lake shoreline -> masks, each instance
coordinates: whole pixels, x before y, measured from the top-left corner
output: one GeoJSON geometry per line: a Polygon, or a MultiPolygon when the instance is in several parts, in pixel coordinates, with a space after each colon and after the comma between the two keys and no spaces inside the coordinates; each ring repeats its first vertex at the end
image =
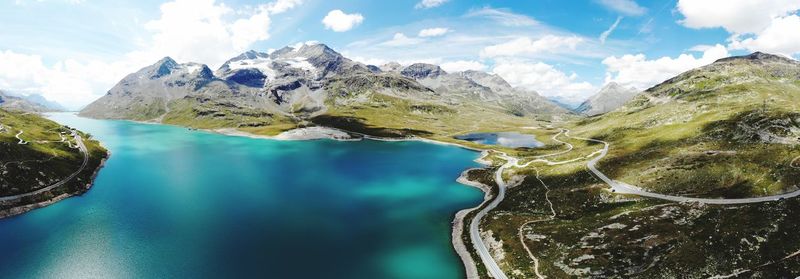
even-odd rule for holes
{"type": "MultiPolygon", "coordinates": [[[[413,141],[439,145],[452,146],[481,153],[481,154],[473,161],[486,167],[491,166],[491,161],[485,159],[488,155],[489,149],[481,149],[454,143],[441,141],[413,136],[408,138],[396,138],[378,137],[339,129],[330,127],[318,126],[313,126],[320,128],[315,130],[304,130],[313,134],[309,135],[305,133],[291,133],[295,130],[309,128],[299,128],[286,131],[276,136],[266,136],[249,133],[231,128],[209,130],[207,129],[199,129],[203,131],[229,136],[246,137],[256,139],[295,141],[313,140],[326,139],[340,141],[358,141],[366,139],[370,140],[390,142],[413,141]],[[340,133],[354,134],[361,136],[347,138],[331,136],[340,133]],[[294,138],[293,135],[301,135],[294,138]]],[[[467,245],[464,242],[462,237],[464,233],[464,220],[466,216],[482,207],[494,198],[491,187],[479,182],[469,180],[466,175],[470,170],[478,168],[470,168],[463,171],[456,180],[459,184],[476,188],[482,191],[484,195],[483,201],[474,207],[462,209],[456,212],[451,223],[451,240],[452,246],[464,266],[466,278],[480,278],[475,261],[472,257],[467,245]]]]}
{"type": "MultiPolygon", "coordinates": [[[[491,161],[484,159],[491,149],[483,149],[450,142],[446,142],[437,140],[414,136],[403,138],[395,138],[374,136],[356,132],[348,131],[337,128],[321,126],[302,127],[289,130],[275,136],[258,135],[233,128],[209,129],[198,129],[184,126],[148,121],[125,120],[121,121],[129,121],[137,123],[153,125],[166,125],[204,132],[236,137],[284,141],[296,141],[319,140],[323,139],[341,141],[352,141],[369,140],[389,142],[414,141],[439,145],[452,146],[480,153],[474,161],[484,166],[491,166],[491,161]],[[342,133],[351,135],[343,138],[342,133]]],[[[492,200],[493,194],[490,187],[479,182],[469,180],[464,176],[471,168],[463,171],[456,180],[459,184],[480,189],[484,195],[484,200],[474,207],[458,210],[454,215],[451,228],[451,242],[452,246],[465,268],[466,278],[479,278],[477,267],[468,247],[458,235],[463,235],[464,218],[492,200]]]]}
{"type": "Polygon", "coordinates": [[[106,162],[111,157],[111,151],[106,148],[106,155],[100,162],[93,172],[88,183],[84,185],[81,190],[73,193],[64,193],[46,200],[35,203],[22,205],[10,208],[4,210],[0,210],[0,219],[5,219],[20,215],[31,211],[37,209],[49,206],[65,199],[72,197],[81,196],[89,191],[94,184],[95,180],[101,169],[105,166],[106,162]]]}

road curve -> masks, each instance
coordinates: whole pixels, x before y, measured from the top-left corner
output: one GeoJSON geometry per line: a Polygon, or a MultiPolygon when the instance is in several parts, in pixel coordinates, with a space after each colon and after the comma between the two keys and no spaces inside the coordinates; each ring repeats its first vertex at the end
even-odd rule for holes
{"type": "Polygon", "coordinates": [[[68,182],[75,177],[84,170],[88,163],[89,156],[87,148],[85,146],[81,137],[77,132],[73,130],[72,132],[80,151],[83,155],[83,161],[79,169],[66,178],[51,185],[41,189],[34,191],[26,193],[10,196],[0,197],[0,201],[5,201],[14,200],[30,196],[37,195],[61,186],[68,182]]]}
{"type": "Polygon", "coordinates": [[[572,136],[572,138],[605,144],[599,156],[598,156],[588,162],[587,166],[589,170],[611,187],[615,193],[626,194],[630,194],[647,197],[678,202],[695,202],[709,204],[719,204],[724,205],[757,203],[773,201],[800,196],[800,190],[784,194],[771,196],[735,199],[720,199],[698,198],[685,197],[668,195],[661,194],[644,191],[642,188],[611,179],[597,169],[595,164],[607,155],[609,146],[607,142],[599,140],[572,136]]]}
{"type": "Polygon", "coordinates": [[[790,167],[797,169],[800,169],[800,163],[797,162],[800,162],[800,156],[795,158],[790,162],[790,167]]]}
{"type": "Polygon", "coordinates": [[[508,161],[495,172],[495,180],[498,186],[498,194],[490,203],[476,214],[472,219],[470,225],[470,239],[480,257],[490,276],[497,279],[507,279],[507,277],[491,255],[483,241],[480,235],[479,230],[480,221],[487,213],[493,209],[504,199],[506,184],[502,178],[502,174],[505,169],[517,165],[517,159],[512,157],[508,157],[505,153],[501,153],[503,158],[508,161]]]}
{"type": "Polygon", "coordinates": [[[569,130],[562,128],[560,132],[552,137],[554,141],[567,145],[567,149],[562,151],[550,154],[535,156],[536,160],[531,161],[521,166],[518,159],[507,155],[506,153],[498,152],[503,155],[499,156],[508,161],[498,169],[495,174],[495,180],[498,185],[498,195],[484,208],[475,215],[471,221],[470,226],[470,239],[486,268],[489,275],[497,279],[506,279],[507,277],[491,255],[480,236],[479,229],[479,225],[481,220],[487,213],[493,209],[504,199],[505,191],[507,186],[505,182],[502,178],[502,174],[505,169],[512,167],[525,167],[534,162],[545,162],[549,164],[554,163],[542,158],[568,153],[573,150],[573,145],[569,143],[557,139],[558,136],[563,134],[569,137],[569,130]]]}

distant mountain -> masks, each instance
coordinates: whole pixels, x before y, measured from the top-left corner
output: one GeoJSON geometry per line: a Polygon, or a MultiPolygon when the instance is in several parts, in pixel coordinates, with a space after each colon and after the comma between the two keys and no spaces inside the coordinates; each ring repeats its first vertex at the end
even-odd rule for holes
{"type": "Polygon", "coordinates": [[[585,115],[592,116],[609,112],[620,107],[625,103],[629,101],[640,92],[635,88],[626,88],[614,82],[610,82],[594,95],[577,107],[575,111],[585,115]]]}
{"type": "Polygon", "coordinates": [[[443,99],[452,102],[458,102],[464,100],[469,100],[482,103],[492,103],[503,108],[509,113],[518,116],[547,115],[559,115],[569,113],[535,92],[513,87],[497,75],[476,71],[469,71],[454,73],[447,73],[438,66],[430,64],[418,63],[404,68],[400,73],[404,76],[411,78],[442,95],[443,99]]]}
{"type": "Polygon", "coordinates": [[[23,97],[12,95],[2,91],[0,91],[0,108],[2,108],[11,111],[38,112],[58,111],[47,106],[29,100],[23,97]]]}
{"type": "Polygon", "coordinates": [[[570,111],[574,111],[581,103],[576,103],[569,100],[565,98],[557,96],[549,96],[548,99],[549,100],[555,104],[565,109],[570,111]]]}
{"type": "Polygon", "coordinates": [[[79,113],[82,115],[100,118],[119,119],[148,120],[158,118],[169,111],[168,102],[183,98],[194,92],[217,88],[223,90],[229,90],[229,86],[217,79],[206,65],[191,63],[179,64],[170,57],[165,57],[154,64],[127,76],[116,85],[104,96],[89,105],[79,113]]]}
{"type": "MultiPolygon", "coordinates": [[[[143,120],[209,128],[241,128],[267,133],[332,116],[347,117],[361,116],[360,122],[390,121],[377,116],[396,114],[410,115],[393,121],[403,121],[407,118],[453,117],[456,111],[470,111],[470,115],[497,115],[512,118],[523,116],[547,119],[564,116],[567,112],[533,92],[514,88],[498,76],[480,72],[447,73],[436,65],[416,64],[404,67],[394,62],[378,67],[365,65],[347,58],[323,44],[308,43],[281,48],[270,53],[249,51],[228,60],[214,73],[205,65],[194,63],[180,64],[168,57],[125,77],[105,95],[79,112],[86,117],[143,120]]],[[[466,116],[462,121],[471,121],[466,116]]]]}
{"type": "Polygon", "coordinates": [[[33,103],[38,104],[44,107],[50,111],[67,111],[67,109],[59,103],[54,101],[50,101],[41,95],[37,94],[30,94],[32,95],[22,96],[21,97],[33,103]]]}

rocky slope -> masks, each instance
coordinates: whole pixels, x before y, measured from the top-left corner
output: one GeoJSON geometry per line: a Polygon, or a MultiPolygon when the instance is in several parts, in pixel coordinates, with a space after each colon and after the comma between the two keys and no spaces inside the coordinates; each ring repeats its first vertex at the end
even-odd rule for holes
{"type": "Polygon", "coordinates": [[[307,43],[283,48],[269,53],[249,51],[231,59],[213,73],[206,65],[191,63],[180,64],[168,57],[125,77],[103,97],[86,107],[80,114],[84,116],[99,118],[145,120],[206,128],[234,128],[269,134],[307,123],[320,116],[355,117],[364,122],[382,122],[371,114],[382,110],[391,113],[414,112],[409,121],[435,116],[439,122],[446,118],[454,120],[453,113],[464,111],[476,115],[495,115],[502,119],[522,121],[521,116],[548,119],[564,116],[568,113],[535,93],[513,88],[500,77],[479,72],[447,73],[435,65],[417,64],[404,67],[394,62],[381,67],[369,66],[350,60],[323,44],[307,43]]]}
{"type": "Polygon", "coordinates": [[[640,91],[634,88],[626,88],[614,82],[610,82],[603,87],[600,91],[585,101],[578,107],[574,110],[577,112],[589,116],[594,116],[612,111],[620,107],[637,95],[640,91]]]}

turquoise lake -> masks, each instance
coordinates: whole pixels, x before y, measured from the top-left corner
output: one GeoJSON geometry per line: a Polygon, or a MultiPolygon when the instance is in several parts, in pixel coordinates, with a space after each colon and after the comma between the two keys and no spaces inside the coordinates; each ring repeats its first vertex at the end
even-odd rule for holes
{"type": "Polygon", "coordinates": [[[456,183],[455,179],[464,169],[477,166],[473,161],[479,154],[461,148],[416,142],[385,142],[371,141],[343,142],[328,140],[304,141],[278,141],[226,136],[171,126],[142,124],[124,121],[91,120],[63,113],[50,115],[49,118],[92,134],[111,151],[112,155],[89,192],[19,216],[0,220],[0,277],[5,278],[301,278],[464,278],[463,266],[450,244],[451,222],[456,211],[477,205],[482,199],[482,193],[477,189],[456,183]]]}

